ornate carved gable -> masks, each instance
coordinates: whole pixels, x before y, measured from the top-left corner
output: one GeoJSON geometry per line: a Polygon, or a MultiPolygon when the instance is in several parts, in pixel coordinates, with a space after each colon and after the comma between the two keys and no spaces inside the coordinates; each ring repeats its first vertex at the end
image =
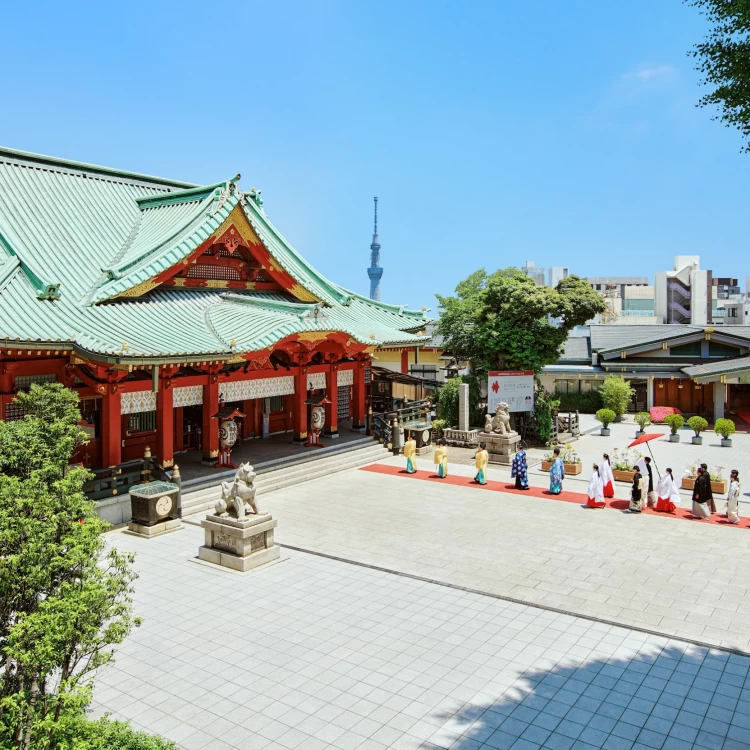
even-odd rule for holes
{"type": "Polygon", "coordinates": [[[180,263],[155,277],[149,287],[160,286],[203,287],[237,289],[250,289],[285,292],[304,302],[315,302],[320,301],[292,278],[272,257],[267,249],[259,240],[239,204],[210,238],[180,263]]]}

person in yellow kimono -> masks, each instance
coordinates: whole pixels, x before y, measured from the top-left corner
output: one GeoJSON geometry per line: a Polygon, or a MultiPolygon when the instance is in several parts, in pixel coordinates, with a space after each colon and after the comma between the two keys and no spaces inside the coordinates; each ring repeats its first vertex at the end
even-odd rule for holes
{"type": "Polygon", "coordinates": [[[404,445],[403,452],[404,457],[407,459],[407,464],[406,469],[408,474],[416,473],[416,464],[415,460],[416,452],[416,442],[412,435],[409,431],[407,434],[407,439],[404,445]]]}
{"type": "Polygon", "coordinates": [[[475,478],[475,481],[481,485],[486,485],[486,474],[489,458],[485,442],[480,442],[480,450],[475,455],[475,464],[477,471],[475,478]]]}
{"type": "Polygon", "coordinates": [[[437,470],[439,478],[446,478],[448,475],[448,454],[446,441],[442,438],[437,441],[437,446],[434,455],[434,464],[438,467],[437,470]]]}

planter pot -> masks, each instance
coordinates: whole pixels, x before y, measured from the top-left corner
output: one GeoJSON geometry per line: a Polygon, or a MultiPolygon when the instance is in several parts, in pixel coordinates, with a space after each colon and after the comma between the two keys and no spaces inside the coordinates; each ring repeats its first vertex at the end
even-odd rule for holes
{"type": "Polygon", "coordinates": [[[609,437],[611,433],[611,429],[602,427],[600,431],[600,435],[602,436],[609,437]]]}
{"type": "MultiPolygon", "coordinates": [[[[712,493],[717,494],[726,494],[728,487],[728,480],[722,480],[718,481],[711,481],[711,485],[712,493]]],[[[681,484],[682,489],[693,490],[696,477],[687,476],[683,476],[681,484]]]]}
{"type": "Polygon", "coordinates": [[[635,434],[635,439],[637,439],[641,437],[644,434],[642,430],[637,430],[635,434]]]}
{"type": "Polygon", "coordinates": [[[692,439],[692,444],[697,445],[702,445],[703,440],[702,436],[693,436],[692,439]]]}
{"type": "Polygon", "coordinates": [[[669,442],[674,443],[678,443],[680,442],[680,438],[679,434],[670,434],[669,437],[669,442]]]}
{"type": "Polygon", "coordinates": [[[621,416],[616,416],[614,423],[622,423],[623,421],[623,416],[619,415],[621,416]]]}
{"type": "Polygon", "coordinates": [[[722,438],[721,441],[721,446],[724,447],[732,447],[732,439],[730,438],[722,438]]]}
{"type": "MultiPolygon", "coordinates": [[[[582,473],[582,464],[580,463],[575,464],[563,463],[564,469],[566,475],[576,475],[582,473]]],[[[552,461],[542,461],[542,471],[548,471],[552,468],[552,461]]]]}
{"type": "Polygon", "coordinates": [[[630,483],[632,483],[635,472],[633,471],[613,470],[613,475],[615,480],[630,483]]]}

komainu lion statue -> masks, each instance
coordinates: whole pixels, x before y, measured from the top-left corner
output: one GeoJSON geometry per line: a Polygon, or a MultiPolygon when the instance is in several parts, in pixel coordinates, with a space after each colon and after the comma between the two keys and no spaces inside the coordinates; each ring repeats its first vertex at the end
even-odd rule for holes
{"type": "Polygon", "coordinates": [[[215,514],[221,517],[230,517],[242,520],[250,513],[259,514],[255,499],[256,489],[253,482],[256,476],[252,466],[248,463],[242,463],[238,469],[232,482],[221,482],[221,499],[215,504],[215,514]]]}
{"type": "Polygon", "coordinates": [[[515,434],[510,425],[510,419],[509,408],[507,403],[502,402],[498,404],[494,417],[487,413],[486,420],[483,432],[504,435],[515,434]]]}

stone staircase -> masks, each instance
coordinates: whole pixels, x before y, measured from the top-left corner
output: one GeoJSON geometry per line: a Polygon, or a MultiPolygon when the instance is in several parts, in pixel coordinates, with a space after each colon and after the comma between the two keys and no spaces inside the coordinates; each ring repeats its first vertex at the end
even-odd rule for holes
{"type": "MultiPolygon", "coordinates": [[[[255,483],[259,498],[270,492],[348,469],[366,465],[392,456],[392,452],[370,438],[365,438],[338,446],[322,449],[303,455],[259,463],[253,467],[257,475],[255,483]]],[[[233,470],[183,483],[182,495],[183,521],[197,524],[208,511],[212,510],[220,495],[220,482],[229,480],[235,475],[233,470]]]]}

